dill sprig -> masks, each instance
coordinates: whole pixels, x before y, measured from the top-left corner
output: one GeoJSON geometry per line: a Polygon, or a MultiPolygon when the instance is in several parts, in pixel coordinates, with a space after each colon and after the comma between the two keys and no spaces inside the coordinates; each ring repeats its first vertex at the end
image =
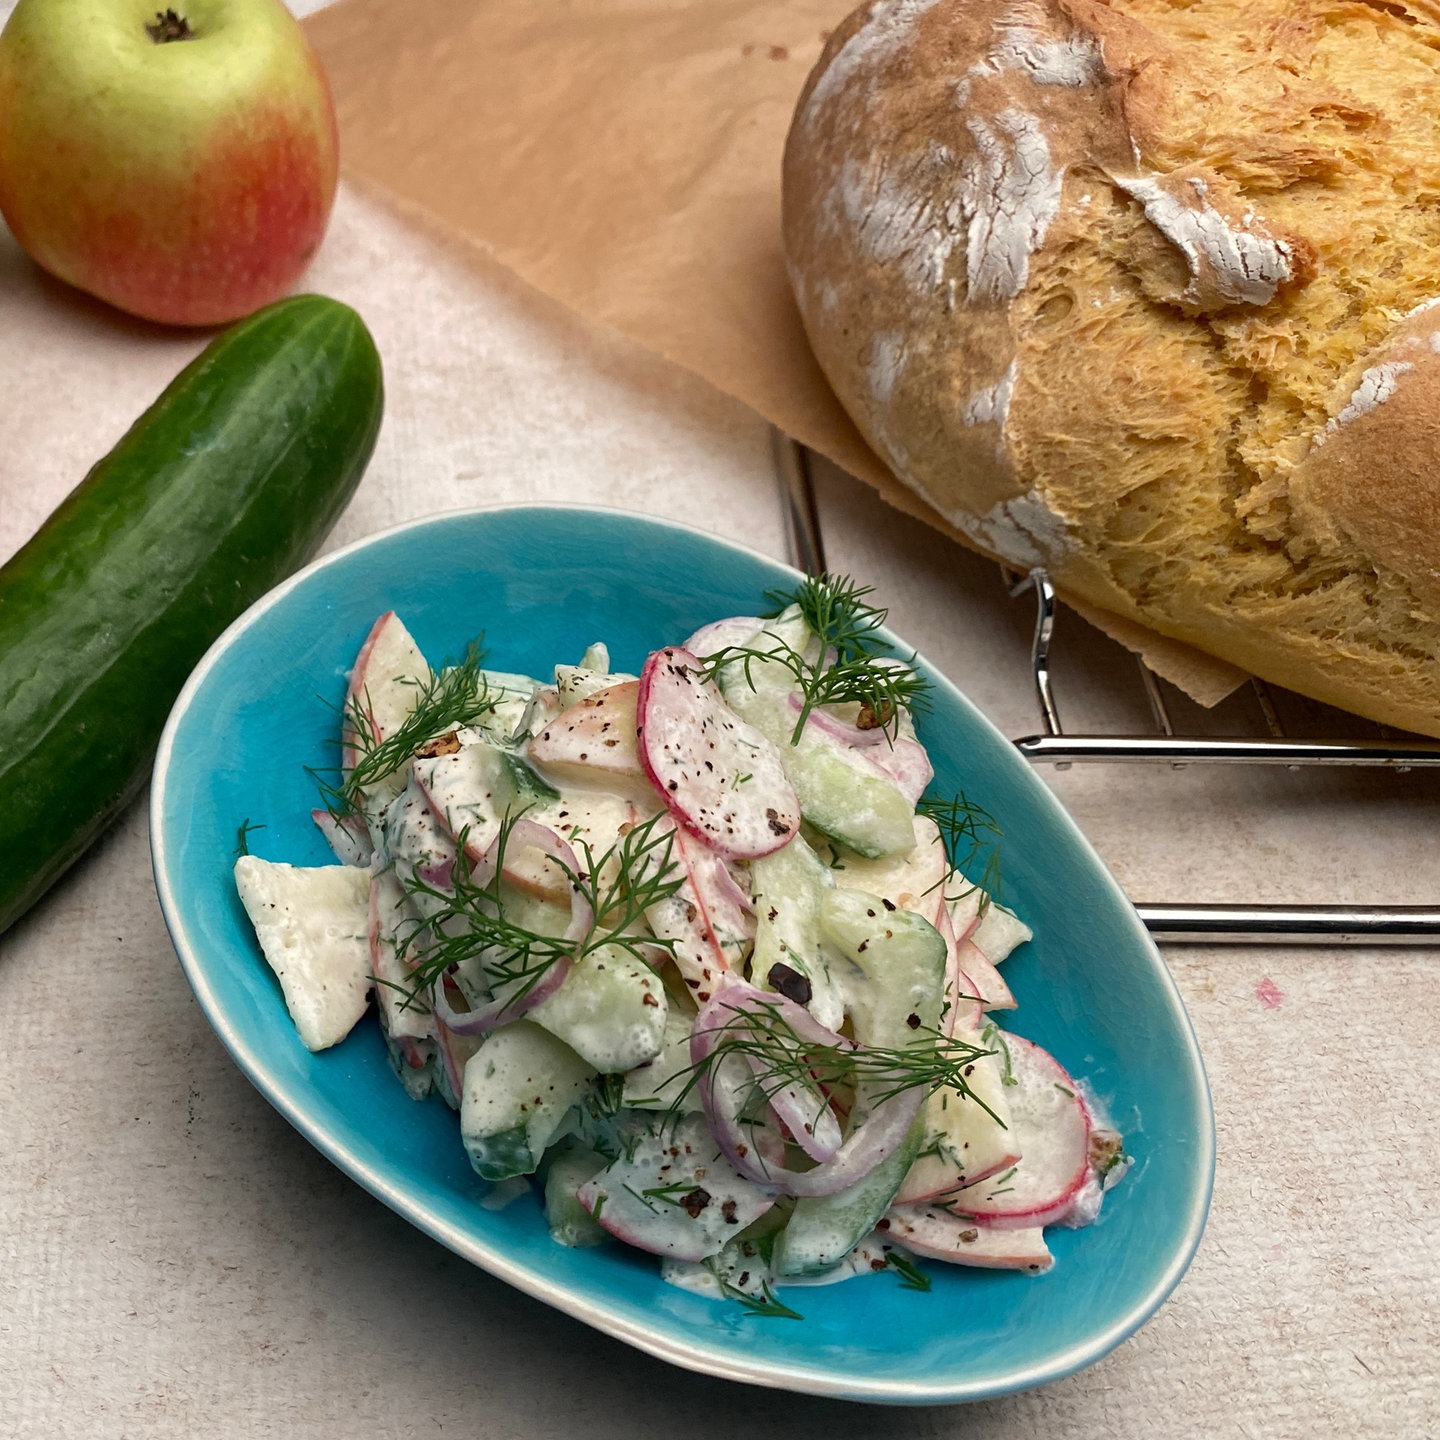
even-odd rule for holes
{"type": "Polygon", "coordinates": [[[717,1274],[716,1279],[724,1295],[735,1300],[751,1314],[761,1318],[785,1318],[803,1321],[803,1315],[786,1305],[777,1298],[768,1280],[761,1281],[761,1292],[759,1296],[753,1295],[717,1274]]]}
{"type": "Polygon", "coordinates": [[[1001,882],[1001,861],[997,843],[1004,834],[991,814],[960,792],[950,799],[922,796],[917,805],[917,813],[931,819],[939,830],[948,860],[949,871],[944,882],[948,898],[961,898],[978,888],[983,893],[978,912],[983,915],[992,900],[998,901],[1001,882]],[[964,886],[954,895],[949,895],[949,885],[957,876],[964,886]],[[977,867],[981,874],[979,880],[971,880],[970,875],[977,867]]]}
{"type": "Polygon", "coordinates": [[[1002,1056],[1002,1084],[1008,1087],[1016,1087],[1020,1083],[1014,1072],[1012,1055],[1003,1031],[993,1022],[988,1022],[981,1032],[980,1039],[982,1044],[992,1045],[996,1048],[990,1052],[1002,1056]]]}
{"type": "Polygon", "coordinates": [[[801,693],[801,707],[790,743],[798,743],[810,714],[817,706],[859,704],[862,725],[881,729],[893,739],[898,733],[900,710],[913,712],[924,709],[929,683],[913,669],[914,655],[897,663],[877,634],[889,612],[867,602],[873,587],[861,586],[848,577],[827,574],[807,578],[792,592],[767,592],[767,598],[778,606],[770,618],[795,605],[819,644],[802,651],[777,636],[766,636],[758,646],[726,646],[704,662],[704,673],[713,680],[730,665],[739,663],[750,683],[755,663],[776,662],[791,672],[801,693]]]}
{"type": "Polygon", "coordinates": [[[908,1256],[897,1250],[890,1250],[886,1252],[887,1267],[894,1270],[901,1276],[901,1288],[923,1292],[930,1292],[932,1288],[931,1280],[908,1256]]]}
{"type": "Polygon", "coordinates": [[[968,1085],[967,1070],[979,1059],[994,1051],[925,1027],[915,1032],[914,1042],[902,1048],[864,1045],[817,1045],[799,1036],[776,1005],[762,1003],[749,1010],[736,1006],[733,1016],[714,1029],[720,1038],[707,1058],[686,1068],[686,1082],[671,1107],[674,1114],[703,1073],[731,1057],[744,1057],[757,1073],[752,1092],[753,1100],[766,1103],[787,1086],[798,1085],[816,1091],[817,1106],[824,1106],[823,1094],[842,1089],[853,1091],[864,1084],[867,1102],[872,1108],[905,1091],[921,1088],[926,1097],[942,1088],[972,1100],[1004,1129],[1002,1120],[968,1085]]]}
{"type": "Polygon", "coordinates": [[[477,724],[495,711],[500,696],[491,693],[482,676],[483,636],[469,642],[463,662],[414,683],[417,693],[411,712],[389,737],[380,738],[369,713],[368,694],[349,697],[340,722],[342,744],[355,747],[359,758],[339,786],[317,777],[326,806],[337,819],[360,813],[360,800],[364,790],[398,770],[425,742],[448,730],[477,724]]]}
{"type": "Polygon", "coordinates": [[[558,960],[567,956],[578,962],[601,946],[615,947],[642,961],[648,948],[674,944],[654,937],[644,917],[647,908],[674,895],[684,882],[673,855],[674,833],[661,814],[637,825],[598,856],[586,841],[577,843],[578,870],[554,860],[593,915],[589,927],[579,940],[569,940],[519,923],[505,913],[503,892],[505,856],[518,815],[508,815],[500,826],[494,872],[484,883],[478,882],[466,857],[467,830],[459,835],[451,888],[443,890],[415,874],[407,883],[408,890],[425,901],[423,918],[417,919],[403,941],[423,957],[412,972],[405,1004],[422,1004],[431,986],[458,963],[479,957],[492,990],[513,1003],[523,998],[558,960]]]}
{"type": "Polygon", "coordinates": [[[247,817],[239,826],[237,832],[237,845],[234,853],[237,859],[250,855],[248,837],[250,833],[267,828],[264,824],[252,824],[247,817]]]}

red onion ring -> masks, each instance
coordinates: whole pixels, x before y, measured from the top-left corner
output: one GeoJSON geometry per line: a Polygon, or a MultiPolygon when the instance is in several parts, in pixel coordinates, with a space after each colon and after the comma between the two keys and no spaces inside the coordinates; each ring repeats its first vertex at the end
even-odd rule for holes
{"type": "MultiPolygon", "coordinates": [[[[765,1091],[772,1110],[807,1156],[814,1160],[823,1162],[831,1158],[841,1147],[842,1135],[837,1117],[817,1088],[792,1081],[776,1089],[765,1091]]],[[[765,1089],[766,1076],[759,1058],[751,1056],[750,1065],[757,1082],[765,1089]]]]}
{"type": "Polygon", "coordinates": [[[883,1100],[844,1140],[837,1151],[810,1170],[800,1171],[764,1161],[753,1142],[754,1123],[740,1118],[758,1083],[749,1064],[737,1065],[742,1055],[713,1058],[722,1045],[725,1029],[743,1015],[745,1024],[763,1020],[758,1008],[779,1009],[801,1040],[811,1038],[811,1043],[860,1047],[817,1023],[801,1006],[729,977],[697,1016],[691,1038],[691,1059],[700,1069],[697,1089],[716,1143],[731,1165],[759,1185],[798,1197],[818,1197],[847,1190],[881,1163],[903,1141],[925,1100],[921,1087],[909,1087],[883,1100]],[[804,1029],[792,1022],[790,1011],[805,1016],[804,1029]]]}
{"type": "MultiPolygon", "coordinates": [[[[489,883],[503,864],[504,851],[513,846],[538,849],[558,863],[569,877],[571,896],[571,920],[561,939],[576,944],[588,934],[595,918],[593,909],[574,882],[582,869],[572,847],[550,828],[522,817],[513,822],[494,839],[471,869],[471,877],[483,886],[489,883]]],[[[557,991],[573,968],[573,958],[563,955],[554,961],[537,981],[521,996],[496,998],[477,1009],[458,1013],[450,1004],[444,992],[443,975],[431,985],[431,1007],[436,1019],[456,1034],[471,1035],[483,1033],[524,1015],[557,991]]]]}
{"type": "Polygon", "coordinates": [[[453,1033],[463,1035],[482,1034],[523,1016],[555,992],[569,975],[573,963],[567,955],[556,960],[524,995],[507,999],[494,999],[477,1009],[460,1012],[452,1007],[444,992],[444,976],[438,977],[430,988],[430,1005],[435,1019],[453,1033]]]}
{"type": "Polygon", "coordinates": [[[514,820],[497,835],[474,866],[471,874],[483,887],[493,879],[497,868],[503,863],[503,853],[518,848],[537,848],[556,862],[566,874],[571,894],[571,920],[562,938],[568,941],[578,941],[588,933],[594,921],[594,911],[576,886],[576,878],[584,872],[572,847],[552,829],[522,816],[514,820]]]}
{"type": "MultiPolygon", "coordinates": [[[[887,732],[879,726],[863,731],[858,725],[841,719],[828,712],[812,707],[805,723],[827,734],[852,748],[871,748],[889,739],[887,732]]],[[[804,707],[802,699],[798,692],[792,692],[787,696],[789,707],[797,717],[804,707]]]]}

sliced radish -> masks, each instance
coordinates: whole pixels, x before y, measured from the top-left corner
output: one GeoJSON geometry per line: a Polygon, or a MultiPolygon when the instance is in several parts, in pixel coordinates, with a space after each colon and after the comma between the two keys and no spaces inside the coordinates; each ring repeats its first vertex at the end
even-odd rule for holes
{"type": "MultiPolygon", "coordinates": [[[[421,687],[431,679],[431,670],[412,636],[392,610],[378,617],[358,655],[349,679],[342,730],[342,763],[347,777],[364,751],[385,740],[399,728],[414,707],[421,687]]],[[[402,787],[388,776],[373,787],[385,802],[402,787]]]]}
{"type": "Polygon", "coordinates": [[[589,785],[650,794],[650,781],[641,765],[637,744],[638,679],[604,688],[563,710],[529,741],[528,756],[546,776],[563,785],[589,785]]]}
{"type": "Polygon", "coordinates": [[[917,1205],[897,1205],[892,1207],[879,1227],[885,1235],[919,1256],[953,1263],[984,1268],[1011,1269],[1041,1273],[1054,1263],[1039,1226],[1000,1230],[966,1221],[936,1207],[917,1205]]]}
{"type": "Polygon", "coordinates": [[[720,853],[742,859],[769,854],[785,845],[800,827],[800,805],[775,745],[730,709],[717,686],[702,675],[700,661],[687,651],[672,647],[651,654],[640,678],[638,721],[641,764],[676,819],[695,836],[720,853]]]}
{"type": "Polygon", "coordinates": [[[579,1188],[577,1198],[605,1230],[635,1247],[652,1253],[695,1262],[708,1258],[772,1207],[776,1197],[734,1171],[723,1157],[700,1116],[686,1116],[673,1125],[657,1125],[638,1140],[629,1156],[615,1161],[579,1188]]]}
{"type": "Polygon", "coordinates": [[[1090,1117],[1072,1079],[1045,1050],[1019,1037],[1007,1034],[995,1038],[1008,1051],[1010,1076],[1016,1083],[1007,1087],[1013,1137],[1022,1157],[1015,1167],[960,1191],[946,1208],[1003,1229],[1051,1224],[1067,1212],[1090,1173],[1089,1151],[1090,1117]]]}
{"type": "Polygon", "coordinates": [[[701,659],[706,659],[724,649],[745,646],[756,638],[767,623],[759,617],[736,616],[714,621],[697,631],[687,640],[682,648],[701,659]]]}
{"type": "Polygon", "coordinates": [[[673,942],[673,955],[677,969],[699,1004],[709,1001],[721,976],[737,968],[755,932],[755,914],[722,858],[667,821],[674,833],[672,860],[679,865],[685,877],[677,893],[649,907],[646,915],[656,936],[673,942]]]}

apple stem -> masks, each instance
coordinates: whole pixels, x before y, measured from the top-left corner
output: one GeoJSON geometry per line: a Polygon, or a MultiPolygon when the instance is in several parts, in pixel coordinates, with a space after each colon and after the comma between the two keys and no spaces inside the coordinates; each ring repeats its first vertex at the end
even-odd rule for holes
{"type": "Polygon", "coordinates": [[[194,34],[185,18],[179,15],[172,9],[167,9],[163,12],[156,12],[155,23],[147,23],[146,29],[152,40],[158,44],[194,38],[194,34]]]}

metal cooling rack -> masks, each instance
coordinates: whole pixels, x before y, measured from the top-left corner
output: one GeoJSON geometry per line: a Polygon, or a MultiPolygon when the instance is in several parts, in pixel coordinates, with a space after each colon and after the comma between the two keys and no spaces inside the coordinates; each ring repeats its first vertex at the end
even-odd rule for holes
{"type": "MultiPolygon", "coordinates": [[[[1294,739],[1285,735],[1272,696],[1263,682],[1252,681],[1252,690],[1269,734],[1266,738],[1218,738],[1177,735],[1157,677],[1137,655],[1137,665],[1155,723],[1154,734],[1067,734],[1062,725],[1051,676],[1050,659],[1058,606],[1054,588],[1043,569],[1020,575],[1001,569],[1012,596],[1032,590],[1036,600],[1036,620],[1031,650],[1032,677],[1043,732],[1014,740],[1017,750],[1032,763],[1065,768],[1077,763],[1158,763],[1180,768],[1195,764],[1260,764],[1300,771],[1314,766],[1382,768],[1400,774],[1419,768],[1440,768],[1440,742],[1421,740],[1294,739]]],[[[1168,904],[1135,904],[1139,915],[1157,942],[1182,943],[1356,946],[1424,946],[1440,942],[1440,909],[1420,906],[1307,906],[1168,904]]],[[[806,573],[819,574],[826,569],[823,537],[807,450],[776,431],[774,446],[791,558],[806,573]]]]}

